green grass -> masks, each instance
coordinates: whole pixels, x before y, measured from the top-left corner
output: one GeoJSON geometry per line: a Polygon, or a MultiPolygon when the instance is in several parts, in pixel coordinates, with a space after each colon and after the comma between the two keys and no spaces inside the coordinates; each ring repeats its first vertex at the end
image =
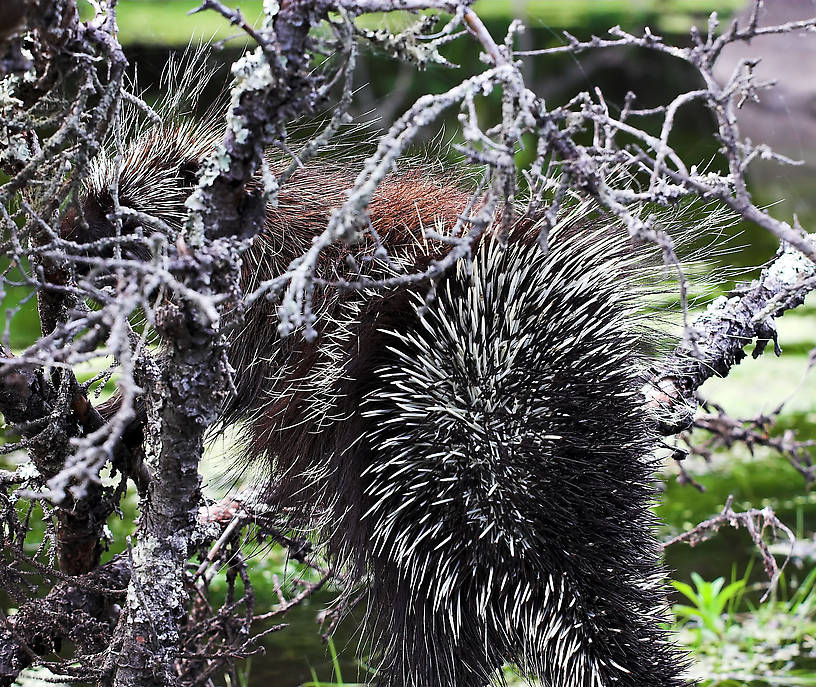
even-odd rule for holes
{"type": "MultiPolygon", "coordinates": [[[[193,15],[187,14],[201,5],[195,0],[121,0],[117,6],[117,18],[120,31],[119,40],[123,45],[134,44],[161,44],[182,46],[191,42],[214,40],[223,40],[240,34],[239,42],[245,42],[241,31],[227,22],[221,15],[213,11],[200,12],[193,15]]],[[[262,14],[262,2],[254,1],[238,3],[232,2],[225,3],[231,6],[239,6],[246,19],[253,24],[257,24],[262,14]]],[[[81,0],[80,4],[84,19],[92,13],[87,0],[81,0]]]]}
{"type": "Polygon", "coordinates": [[[334,643],[331,638],[328,641],[328,648],[330,653],[334,678],[332,681],[323,681],[319,680],[314,669],[311,669],[312,679],[311,681],[303,684],[302,687],[365,687],[366,683],[352,683],[343,681],[342,673],[334,643]]]}
{"type": "Polygon", "coordinates": [[[729,622],[733,617],[734,608],[741,597],[746,585],[746,579],[739,579],[725,586],[725,578],[720,577],[709,583],[694,571],[691,575],[693,586],[684,582],[672,581],[672,586],[690,601],[690,605],[678,604],[673,607],[674,615],[679,622],[692,624],[715,635],[719,639],[724,638],[729,622]]]}
{"type": "Polygon", "coordinates": [[[745,602],[746,579],[737,579],[727,585],[722,577],[709,582],[697,575],[693,575],[693,585],[674,583],[675,588],[685,597],[686,603],[676,604],[673,609],[676,619],[674,627],[681,645],[690,649],[694,658],[693,675],[700,680],[701,687],[724,687],[792,685],[816,686],[816,641],[816,592],[814,588],[816,573],[814,568],[788,597],[783,588],[778,596],[758,606],[745,602]]]}
{"type": "Polygon", "coordinates": [[[481,0],[475,3],[474,8],[483,19],[502,19],[519,14],[533,23],[567,28],[591,26],[610,19],[621,26],[641,24],[644,20],[655,19],[660,28],[687,30],[692,19],[707,15],[716,9],[722,17],[740,9],[744,3],[739,0],[684,0],[678,1],[652,0],[481,0]]]}
{"type": "MultiPolygon", "coordinates": [[[[531,26],[554,27],[575,30],[586,28],[599,31],[619,23],[623,26],[636,27],[647,23],[662,31],[685,32],[693,22],[715,9],[726,16],[743,4],[737,0],[584,0],[481,0],[473,7],[487,21],[508,21],[519,12],[531,26]]],[[[194,0],[120,0],[116,7],[122,44],[146,44],[185,45],[192,40],[222,40],[241,33],[213,10],[187,15],[201,3],[194,0]]],[[[240,8],[247,20],[255,24],[261,16],[262,4],[261,0],[233,1],[225,3],[240,8]]],[[[382,15],[370,15],[359,20],[368,26],[379,26],[386,22],[391,26],[402,26],[407,20],[403,12],[386,20],[382,15]]],[[[81,7],[85,18],[92,12],[87,0],[82,0],[81,7]]]]}

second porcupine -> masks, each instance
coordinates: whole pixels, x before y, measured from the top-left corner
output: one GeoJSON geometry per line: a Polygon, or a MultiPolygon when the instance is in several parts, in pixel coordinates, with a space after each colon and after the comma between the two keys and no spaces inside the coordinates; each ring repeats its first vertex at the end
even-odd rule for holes
{"type": "MultiPolygon", "coordinates": [[[[315,530],[333,562],[369,589],[370,639],[379,663],[376,680],[381,687],[480,687],[499,678],[505,661],[550,687],[679,687],[685,663],[660,625],[666,620],[666,600],[652,515],[654,430],[640,391],[651,356],[642,341],[650,336],[640,297],[646,253],[628,247],[624,234],[565,217],[550,233],[548,253],[540,251],[536,218],[518,220],[505,248],[490,229],[474,246],[470,271],[461,262],[446,272],[428,304],[420,287],[359,293],[321,287],[315,294],[317,339],[278,336],[275,303],[255,301],[231,337],[230,356],[237,392],[223,411],[224,425],[241,423],[245,437],[244,462],[268,464],[269,482],[264,497],[294,527],[315,530]]],[[[115,171],[116,157],[98,157],[87,183],[83,206],[90,230],[67,222],[65,236],[84,241],[112,234],[110,184],[119,175],[119,204],[157,217],[179,231],[197,168],[216,141],[211,125],[170,117],[164,125],[138,129],[115,171]]],[[[317,274],[328,280],[353,277],[347,255],[371,278],[421,270],[443,255],[447,244],[426,238],[426,226],[443,235],[454,226],[470,195],[449,181],[416,170],[388,177],[372,200],[368,215],[392,261],[377,259],[374,241],[325,250],[317,274]]],[[[265,227],[244,258],[243,289],[280,274],[312,244],[354,180],[342,166],[320,163],[298,170],[280,191],[278,207],[268,207],[265,227]]]]}

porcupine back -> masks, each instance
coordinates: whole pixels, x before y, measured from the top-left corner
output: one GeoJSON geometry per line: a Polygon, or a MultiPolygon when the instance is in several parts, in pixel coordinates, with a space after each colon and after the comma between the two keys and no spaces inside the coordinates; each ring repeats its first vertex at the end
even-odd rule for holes
{"type": "MultiPolygon", "coordinates": [[[[531,227],[520,227],[505,250],[491,234],[477,246],[470,274],[462,263],[444,279],[435,300],[426,308],[422,292],[411,291],[343,297],[333,294],[322,305],[316,342],[275,342],[264,361],[264,382],[255,377],[248,431],[250,454],[270,460],[270,501],[299,524],[320,523],[332,557],[370,585],[372,627],[382,659],[378,680],[381,685],[483,685],[506,660],[554,685],[674,685],[681,665],[658,628],[665,609],[649,508],[653,494],[650,454],[653,436],[641,395],[648,331],[638,312],[638,271],[642,256],[626,251],[623,239],[595,228],[576,235],[565,226],[552,232],[547,256],[536,247],[531,227]]],[[[404,210],[401,193],[372,206],[372,221],[389,248],[409,251],[392,220],[404,210]]],[[[246,341],[258,341],[276,320],[252,321],[246,341]]],[[[414,230],[439,218],[439,204],[425,217],[414,206],[414,230]]],[[[249,357],[235,360],[236,369],[247,369],[260,358],[257,348],[249,357]]],[[[344,274],[328,257],[320,268],[344,274]]],[[[420,269],[429,256],[418,254],[411,268],[420,269]]]]}
{"type": "MultiPolygon", "coordinates": [[[[268,486],[263,496],[295,527],[316,529],[332,560],[369,589],[369,637],[379,661],[377,684],[390,687],[477,687],[498,678],[501,665],[509,661],[553,687],[675,687],[683,665],[660,628],[666,605],[649,507],[653,496],[651,452],[654,437],[640,395],[650,333],[641,311],[642,272],[649,269],[643,252],[629,248],[624,233],[570,216],[552,230],[546,255],[537,247],[537,219],[519,220],[504,248],[491,230],[474,246],[471,270],[462,262],[443,276],[436,298],[425,304],[424,286],[358,293],[324,287],[316,290],[317,338],[278,337],[275,303],[260,299],[249,310],[230,342],[237,392],[224,411],[224,424],[241,423],[245,440],[243,461],[267,464],[268,486]]],[[[421,270],[446,252],[445,244],[425,238],[424,227],[450,232],[470,195],[455,184],[416,168],[387,178],[370,205],[369,216],[393,262],[376,259],[373,240],[324,251],[317,275],[329,280],[351,277],[348,255],[371,277],[421,270]]],[[[120,203],[154,215],[178,229],[195,170],[213,142],[208,125],[174,122],[142,131],[127,148],[120,169],[120,203]],[[157,178],[167,187],[160,199],[148,186],[157,178]]],[[[244,259],[243,290],[282,273],[325,227],[331,210],[341,204],[354,179],[341,165],[317,163],[296,172],[267,213],[266,226],[244,259]]],[[[90,179],[87,205],[103,217],[110,202],[104,191],[113,171],[103,159],[90,179]]]]}

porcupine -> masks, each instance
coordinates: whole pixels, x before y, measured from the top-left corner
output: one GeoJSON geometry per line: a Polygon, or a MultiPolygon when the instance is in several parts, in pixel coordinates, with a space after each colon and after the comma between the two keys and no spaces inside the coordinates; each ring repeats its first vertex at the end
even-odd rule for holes
{"type": "MultiPolygon", "coordinates": [[[[645,253],[628,245],[624,233],[570,217],[562,218],[550,232],[547,253],[538,248],[538,218],[517,219],[506,247],[490,229],[473,245],[470,269],[460,262],[439,278],[434,298],[426,301],[423,287],[352,292],[326,287],[315,291],[316,339],[278,335],[276,305],[261,298],[248,308],[230,340],[230,360],[235,372],[235,393],[223,411],[223,426],[240,425],[245,438],[243,462],[268,466],[269,482],[263,498],[294,527],[314,529],[333,563],[369,589],[370,640],[379,659],[376,683],[382,687],[479,687],[501,678],[501,666],[509,661],[550,687],[676,687],[686,664],[661,627],[667,614],[652,513],[654,432],[640,392],[651,355],[642,340],[651,336],[641,299],[645,253]]],[[[120,160],[101,154],[89,175],[83,202],[88,232],[68,222],[66,236],[89,241],[112,233],[110,183],[118,176],[120,203],[163,220],[173,231],[180,231],[198,167],[217,139],[212,122],[185,119],[169,110],[165,124],[138,128],[120,160]]],[[[445,254],[448,244],[427,238],[425,226],[442,235],[453,227],[471,195],[448,177],[410,170],[388,176],[369,205],[369,218],[392,261],[378,259],[371,237],[357,245],[327,248],[318,265],[318,275],[329,281],[352,276],[347,255],[371,278],[421,270],[445,254]]],[[[268,207],[265,227],[244,257],[243,290],[282,272],[309,247],[354,180],[346,165],[317,162],[297,171],[280,190],[278,207],[268,207]]]]}

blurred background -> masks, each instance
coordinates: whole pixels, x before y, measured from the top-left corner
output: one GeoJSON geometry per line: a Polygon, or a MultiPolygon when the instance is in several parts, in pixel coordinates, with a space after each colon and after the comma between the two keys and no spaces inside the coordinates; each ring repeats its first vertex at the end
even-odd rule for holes
{"type": "MultiPolygon", "coordinates": [[[[699,673],[712,685],[816,685],[816,601],[810,592],[816,552],[816,498],[800,472],[771,447],[739,445],[688,458],[683,464],[705,492],[687,484],[670,460],[664,475],[665,493],[656,509],[664,524],[662,534],[666,538],[720,511],[730,493],[736,510],[770,506],[797,535],[796,557],[789,565],[783,583],[771,601],[758,608],[759,584],[767,579],[746,532],[725,529],[713,540],[693,549],[680,543],[667,549],[666,563],[676,584],[677,624],[683,642],[695,652],[699,673]]],[[[816,232],[816,35],[769,37],[732,48],[723,55],[717,75],[725,80],[741,58],[760,57],[759,74],[780,81],[759,103],[747,102],[739,117],[744,135],[804,163],[791,168],[760,160],[749,177],[757,204],[770,206],[773,214],[790,222],[794,214],[806,230],[816,232]]],[[[503,37],[511,20],[521,18],[528,27],[518,47],[532,49],[565,44],[564,30],[580,38],[603,34],[616,24],[635,34],[647,26],[673,44],[687,45],[690,25],[704,28],[713,10],[724,24],[745,12],[745,0],[481,0],[473,6],[496,38],[503,37]]],[[[754,419],[788,399],[772,435],[780,438],[795,430],[799,439],[816,440],[816,390],[807,374],[816,349],[816,301],[810,301],[778,322],[783,356],[745,360],[726,380],[713,380],[702,387],[703,396],[719,403],[734,417],[754,419]]],[[[614,49],[566,57],[529,58],[525,68],[529,86],[554,106],[582,91],[600,87],[611,109],[622,108],[627,91],[635,92],[640,107],[655,107],[698,85],[699,77],[685,64],[656,53],[634,49],[614,49]]],[[[118,0],[120,39],[147,101],[158,98],[160,75],[170,53],[183,51],[190,43],[214,41],[213,60],[221,65],[225,81],[228,67],[247,45],[216,12],[187,13],[199,6],[195,0],[118,0]]],[[[265,655],[249,660],[245,684],[284,687],[366,681],[352,622],[342,624],[330,648],[321,641],[315,613],[330,604],[335,594],[330,589],[287,614],[288,629],[268,636],[265,655]]],[[[482,69],[474,42],[466,37],[449,45],[444,54],[461,68],[430,67],[422,73],[379,54],[364,51],[357,71],[355,117],[366,124],[366,137],[386,127],[422,94],[441,92],[482,69]]],[[[701,106],[682,110],[671,142],[688,164],[719,165],[713,121],[701,106]]],[[[728,258],[741,280],[750,278],[777,248],[774,238],[756,228],[738,225],[729,229],[741,249],[728,258]]],[[[256,589],[259,607],[276,605],[272,584],[275,574],[297,583],[298,565],[285,563],[280,553],[257,552],[256,589]]],[[[768,0],[762,22],[768,24],[816,15],[816,0],[768,0]]],[[[29,345],[39,333],[35,310],[29,304],[9,321],[12,350],[29,345]]],[[[456,142],[455,111],[449,124],[428,132],[429,145],[418,154],[446,156],[450,142],[456,142]]],[[[367,26],[396,28],[411,21],[408,15],[385,17],[373,15],[361,19],[367,26]]],[[[229,451],[228,437],[213,446],[211,487],[216,494],[219,458],[229,451]]],[[[261,1],[240,2],[240,9],[251,23],[261,15],[261,1]]],[[[28,295],[22,291],[3,294],[3,313],[28,295]]],[[[529,160],[536,146],[533,141],[519,155],[520,166],[529,160]]],[[[124,527],[131,517],[110,522],[112,528],[124,527]]],[[[497,107],[498,99],[487,101],[484,108],[497,107]]],[[[91,16],[91,6],[83,1],[83,11],[91,16]]],[[[659,132],[660,118],[649,124],[659,132]]]]}

